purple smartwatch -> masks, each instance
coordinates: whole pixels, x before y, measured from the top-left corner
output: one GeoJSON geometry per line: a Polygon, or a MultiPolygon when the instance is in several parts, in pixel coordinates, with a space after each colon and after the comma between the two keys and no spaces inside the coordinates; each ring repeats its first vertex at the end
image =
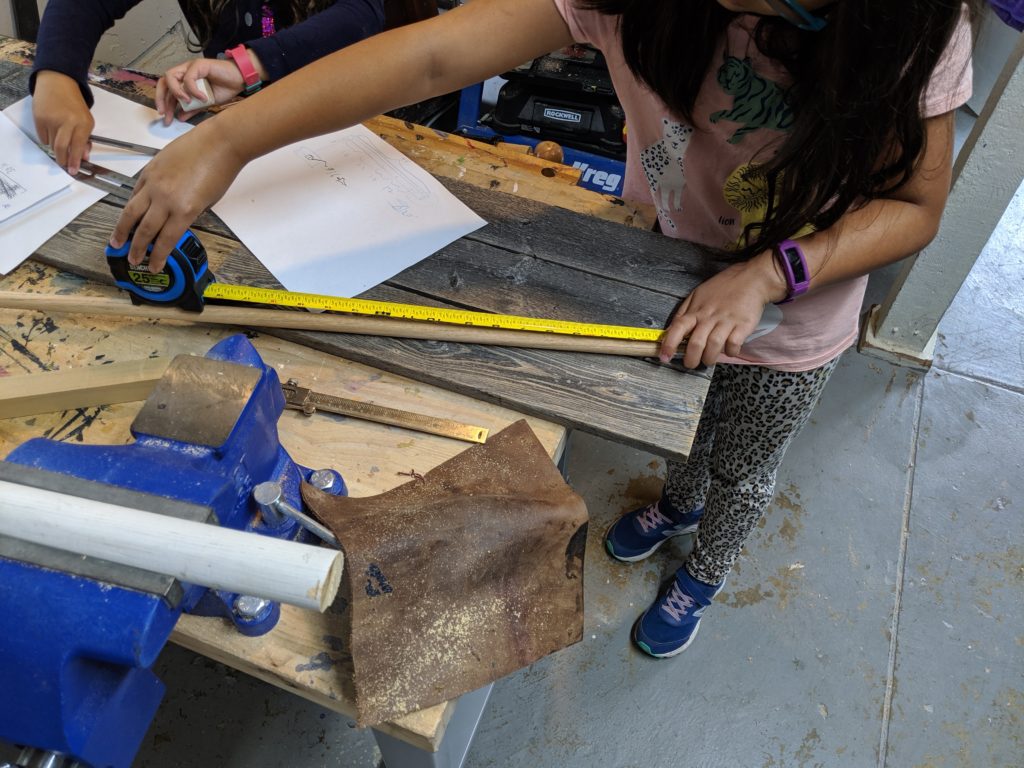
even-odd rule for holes
{"type": "Polygon", "coordinates": [[[774,255],[784,275],[787,285],[787,297],[775,304],[782,304],[790,302],[795,298],[808,290],[810,278],[807,262],[801,247],[794,240],[784,240],[774,247],[774,255]]]}

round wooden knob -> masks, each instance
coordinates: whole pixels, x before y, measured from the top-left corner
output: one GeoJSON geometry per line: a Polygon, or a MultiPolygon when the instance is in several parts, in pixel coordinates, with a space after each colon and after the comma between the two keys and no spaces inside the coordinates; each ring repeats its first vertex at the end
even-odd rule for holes
{"type": "Polygon", "coordinates": [[[533,148],[533,154],[541,159],[559,163],[563,162],[563,152],[562,148],[558,143],[551,141],[541,141],[533,148]]]}

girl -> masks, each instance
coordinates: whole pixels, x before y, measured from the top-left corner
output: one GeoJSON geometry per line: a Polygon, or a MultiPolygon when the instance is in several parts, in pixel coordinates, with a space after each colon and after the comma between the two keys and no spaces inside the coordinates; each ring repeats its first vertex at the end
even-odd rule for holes
{"type": "Polygon", "coordinates": [[[627,563],[646,557],[671,536],[696,531],[695,550],[633,627],[633,640],[646,653],[661,658],[681,652],[694,639],[702,614],[719,590],[750,532],[772,498],[777,469],[791,440],[806,422],[841,352],[855,340],[867,273],[922,249],[936,233],[950,183],[953,111],[970,96],[970,12],[958,0],[475,0],[437,19],[390,32],[323,59],[288,78],[288,88],[273,89],[203,123],[151,161],[111,237],[118,248],[136,226],[129,261],[139,265],[148,243],[155,242],[150,269],[161,270],[166,253],[198,213],[218,199],[245,163],[270,150],[468,84],[575,41],[592,43],[604,51],[629,127],[626,196],[655,203],[663,233],[734,252],[734,262],[683,298],[664,335],[660,355],[668,361],[686,338],[684,365],[717,364],[690,459],[686,464],[670,463],[661,500],[625,515],[605,534],[608,552],[627,563]]]}
{"type": "MultiPolygon", "coordinates": [[[[166,124],[170,124],[181,100],[223,104],[244,92],[248,94],[320,57],[380,31],[383,26],[383,0],[180,0],[180,4],[206,58],[194,59],[169,69],[157,85],[156,105],[166,124]],[[212,91],[207,95],[195,81],[204,77],[212,91]]],[[[41,142],[52,146],[58,163],[77,174],[81,160],[88,158],[89,139],[94,123],[90,111],[92,95],[86,84],[89,65],[102,34],[142,0],[49,0],[38,34],[37,53],[30,80],[36,129],[41,142]]],[[[194,109],[180,115],[183,120],[197,113],[194,109]]]]}

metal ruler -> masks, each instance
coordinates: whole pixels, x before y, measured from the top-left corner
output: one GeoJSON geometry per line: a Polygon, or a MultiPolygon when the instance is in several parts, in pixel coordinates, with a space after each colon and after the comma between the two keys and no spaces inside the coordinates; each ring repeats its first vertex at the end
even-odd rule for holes
{"type": "Polygon", "coordinates": [[[663,329],[610,325],[489,313],[456,309],[337,297],[213,282],[205,288],[203,298],[268,305],[425,321],[468,326],[640,341],[659,341],[664,333],[663,329]]]}
{"type": "Polygon", "coordinates": [[[318,410],[408,429],[474,443],[485,443],[489,432],[486,428],[374,404],[315,392],[301,386],[294,380],[288,380],[282,387],[288,408],[302,411],[306,416],[311,416],[318,410]]]}

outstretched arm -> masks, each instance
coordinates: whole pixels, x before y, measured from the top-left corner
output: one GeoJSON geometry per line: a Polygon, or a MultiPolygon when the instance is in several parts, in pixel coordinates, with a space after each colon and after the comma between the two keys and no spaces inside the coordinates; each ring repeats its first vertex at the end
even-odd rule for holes
{"type": "MultiPolygon", "coordinates": [[[[887,197],[876,199],[847,214],[829,229],[799,239],[809,265],[810,291],[866,274],[921,250],[935,237],[950,188],[953,139],[953,113],[926,119],[926,146],[911,180],[887,197]]],[[[743,263],[732,265],[699,285],[680,305],[662,341],[661,358],[669,361],[684,338],[688,338],[683,364],[692,368],[702,362],[711,366],[723,353],[737,357],[744,341],[754,330],[766,304],[786,298],[787,286],[771,251],[766,251],[743,263]]]]}
{"type": "Polygon", "coordinates": [[[129,263],[140,264],[151,242],[150,270],[160,271],[173,244],[200,212],[218,200],[246,163],[277,148],[311,137],[341,129],[391,109],[462,88],[571,43],[572,36],[552,0],[476,0],[436,18],[388,31],[314,62],[202,124],[164,149],[146,168],[114,231],[110,242],[119,248],[135,228],[129,263]]]}

